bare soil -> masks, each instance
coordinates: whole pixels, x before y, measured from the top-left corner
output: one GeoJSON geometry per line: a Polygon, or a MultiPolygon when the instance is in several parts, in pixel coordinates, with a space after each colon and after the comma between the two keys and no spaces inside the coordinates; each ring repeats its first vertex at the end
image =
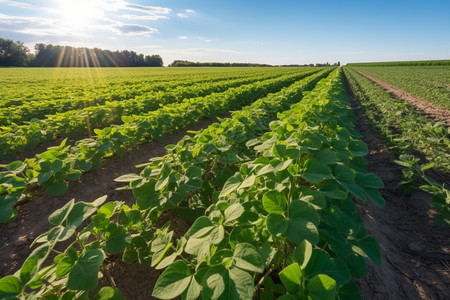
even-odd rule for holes
{"type": "Polygon", "coordinates": [[[423,99],[417,96],[411,94],[395,86],[380,80],[376,78],[356,70],[355,71],[359,74],[369,79],[393,95],[394,97],[402,99],[408,102],[417,108],[418,110],[423,111],[425,116],[434,119],[438,121],[442,121],[446,122],[447,126],[450,126],[450,111],[440,107],[434,105],[429,101],[423,99]]]}
{"type": "Polygon", "coordinates": [[[358,202],[357,207],[361,214],[364,225],[368,232],[378,241],[382,254],[382,264],[380,268],[369,263],[368,268],[368,276],[357,281],[364,299],[431,299],[438,300],[450,299],[450,228],[441,228],[432,220],[437,213],[432,207],[430,195],[420,190],[414,190],[411,195],[404,195],[397,187],[398,181],[401,174],[401,168],[393,161],[397,158],[383,143],[383,141],[369,125],[357,100],[353,99],[354,110],[358,117],[357,129],[363,136],[363,141],[367,143],[370,152],[367,158],[369,171],[375,173],[383,180],[385,187],[381,192],[386,201],[386,208],[380,208],[372,203],[358,202]]]}

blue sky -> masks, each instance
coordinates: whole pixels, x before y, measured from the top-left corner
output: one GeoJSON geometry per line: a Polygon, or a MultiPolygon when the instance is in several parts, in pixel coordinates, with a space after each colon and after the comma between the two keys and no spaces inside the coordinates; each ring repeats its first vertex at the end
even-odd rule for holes
{"type": "Polygon", "coordinates": [[[204,0],[182,1],[163,0],[155,1],[125,0],[50,0],[44,1],[0,0],[0,37],[22,41],[32,50],[36,43],[94,47],[115,50],[127,49],[146,54],[160,54],[166,65],[177,59],[196,61],[247,62],[275,64],[289,64],[379,61],[450,59],[450,1],[304,1],[232,0],[224,1],[204,0]]]}

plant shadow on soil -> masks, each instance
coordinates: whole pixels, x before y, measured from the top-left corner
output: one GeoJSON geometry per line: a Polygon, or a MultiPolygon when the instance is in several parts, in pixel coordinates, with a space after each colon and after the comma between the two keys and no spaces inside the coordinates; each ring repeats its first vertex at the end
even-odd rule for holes
{"type": "Polygon", "coordinates": [[[441,228],[432,220],[436,212],[432,207],[430,195],[420,190],[413,190],[412,195],[405,195],[397,187],[399,179],[402,174],[401,167],[394,162],[397,158],[386,146],[379,132],[369,126],[369,121],[363,114],[363,110],[348,88],[347,90],[352,99],[352,106],[358,118],[356,128],[363,136],[362,140],[368,144],[369,153],[366,157],[369,171],[378,175],[384,182],[385,188],[380,191],[386,201],[386,208],[380,208],[372,203],[356,201],[363,223],[369,234],[377,240],[382,254],[382,265],[378,267],[368,263],[368,274],[365,278],[357,280],[363,299],[448,299],[450,292],[450,228],[441,228]]]}

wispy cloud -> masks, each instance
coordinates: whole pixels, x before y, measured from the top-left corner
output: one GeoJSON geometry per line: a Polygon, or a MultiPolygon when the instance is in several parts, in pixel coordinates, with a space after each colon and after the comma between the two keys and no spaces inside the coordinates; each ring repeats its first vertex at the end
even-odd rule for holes
{"type": "Polygon", "coordinates": [[[152,28],[144,25],[132,24],[117,24],[116,26],[110,27],[113,31],[123,35],[128,35],[132,36],[141,35],[149,35],[158,32],[157,28],[152,28]]]}
{"type": "Polygon", "coordinates": [[[75,35],[69,31],[55,22],[55,20],[47,18],[28,17],[12,16],[7,15],[0,13],[0,29],[2,30],[20,33],[27,34],[42,36],[49,35],[51,36],[56,35],[75,35]]]}
{"type": "Polygon", "coordinates": [[[28,3],[21,2],[8,0],[0,0],[0,3],[2,3],[10,6],[22,8],[29,9],[36,9],[37,7],[28,3]]]}
{"type": "Polygon", "coordinates": [[[164,51],[173,55],[175,54],[182,55],[187,55],[196,54],[194,55],[203,54],[215,54],[219,53],[238,54],[244,54],[245,52],[230,49],[218,48],[188,48],[186,49],[172,50],[168,50],[164,51]]]}
{"type": "Polygon", "coordinates": [[[120,9],[137,12],[141,13],[140,15],[132,14],[125,14],[121,15],[121,18],[129,19],[134,20],[152,20],[167,19],[171,11],[171,9],[166,7],[148,6],[123,2],[122,7],[119,7],[120,9]]]}
{"type": "Polygon", "coordinates": [[[179,36],[179,39],[184,40],[186,40],[190,38],[187,36],[179,36]]]}
{"type": "Polygon", "coordinates": [[[150,21],[148,20],[155,21],[161,19],[168,19],[168,17],[163,15],[137,15],[129,14],[125,14],[120,16],[122,18],[131,20],[135,20],[150,21]]]}
{"type": "Polygon", "coordinates": [[[190,14],[191,15],[197,13],[193,10],[191,9],[187,9],[185,10],[184,11],[177,14],[178,17],[183,18],[188,18],[190,14]]]}

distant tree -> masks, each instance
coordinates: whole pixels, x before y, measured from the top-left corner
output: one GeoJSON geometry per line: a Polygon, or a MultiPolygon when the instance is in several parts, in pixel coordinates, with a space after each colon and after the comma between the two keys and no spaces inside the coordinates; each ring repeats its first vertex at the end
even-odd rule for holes
{"type": "Polygon", "coordinates": [[[159,67],[162,67],[163,65],[163,61],[160,55],[148,55],[144,57],[145,66],[159,67]]]}
{"type": "Polygon", "coordinates": [[[15,42],[12,40],[0,38],[0,66],[24,66],[28,64],[29,58],[29,53],[28,55],[29,50],[23,43],[19,41],[15,42]]]}

